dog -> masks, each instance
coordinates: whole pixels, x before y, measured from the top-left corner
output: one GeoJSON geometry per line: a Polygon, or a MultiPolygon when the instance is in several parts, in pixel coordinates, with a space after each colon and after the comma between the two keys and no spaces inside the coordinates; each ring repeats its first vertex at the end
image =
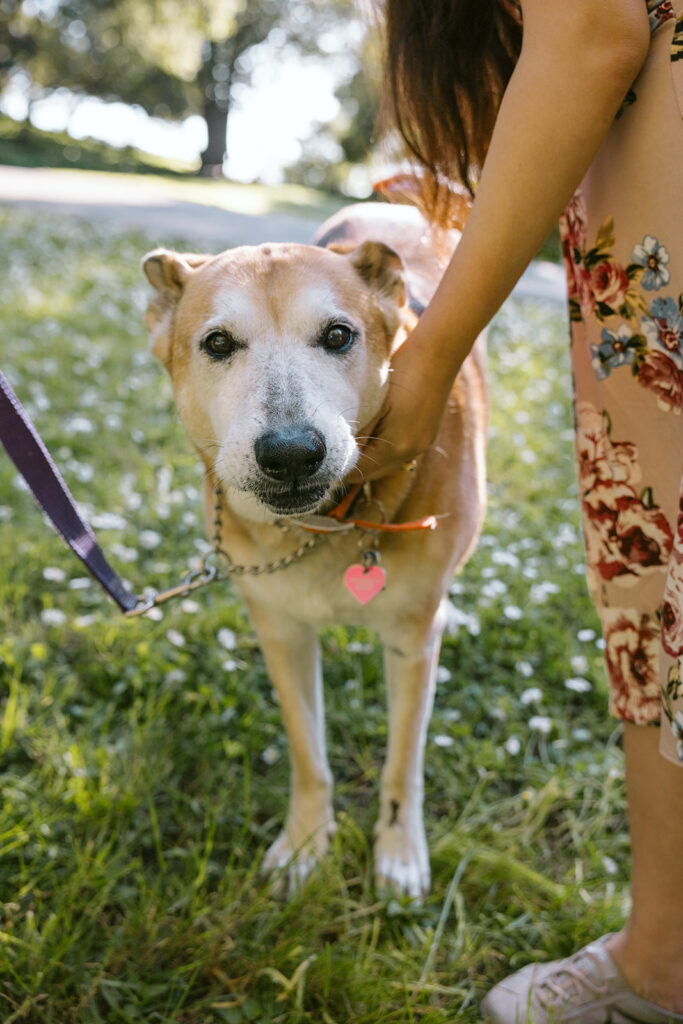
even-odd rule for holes
{"type": "Polygon", "coordinates": [[[156,249],[143,258],[143,269],[154,290],[146,316],[152,350],[170,374],[180,418],[205,468],[205,505],[209,532],[236,568],[236,579],[254,625],[280,705],[290,747],[292,788],[284,828],[265,854],[263,869],[281,872],[291,891],[300,885],[327,850],[334,827],[331,772],[327,761],[318,627],[334,622],[371,627],[383,641],[389,722],[388,750],[381,776],[380,807],[374,835],[374,875],[377,889],[419,898],[430,889],[430,865],[423,821],[423,757],[445,617],[445,599],[452,577],[474,548],[485,510],[485,445],[487,414],[484,340],[480,338],[458,375],[435,442],[414,464],[362,488],[348,514],[338,512],[343,483],[359,457],[358,431],[378,418],[387,394],[392,354],[405,342],[439,280],[459,233],[452,232],[436,246],[431,229],[415,207],[363,202],[340,211],[320,228],[310,245],[280,244],[238,247],[209,257],[156,249]]]}

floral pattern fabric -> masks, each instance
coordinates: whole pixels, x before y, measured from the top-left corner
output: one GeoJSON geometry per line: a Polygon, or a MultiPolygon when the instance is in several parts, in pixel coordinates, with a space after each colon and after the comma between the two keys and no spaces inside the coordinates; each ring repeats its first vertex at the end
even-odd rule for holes
{"type": "Polygon", "coordinates": [[[575,400],[576,448],[589,587],[602,621],[612,714],[638,725],[661,721],[662,754],[683,766],[683,396],[683,234],[680,225],[683,208],[683,123],[677,99],[683,65],[676,56],[683,21],[682,0],[649,0],[648,10],[652,35],[650,53],[591,168],[561,219],[561,236],[567,273],[575,400]]]}

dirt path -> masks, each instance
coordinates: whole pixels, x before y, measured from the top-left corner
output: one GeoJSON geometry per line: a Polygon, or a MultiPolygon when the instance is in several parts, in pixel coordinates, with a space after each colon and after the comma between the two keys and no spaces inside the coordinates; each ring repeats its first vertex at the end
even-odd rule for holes
{"type": "MultiPolygon", "coordinates": [[[[167,244],[174,238],[194,239],[215,249],[242,244],[258,244],[268,241],[308,242],[317,222],[315,214],[310,217],[277,211],[264,213],[244,212],[180,198],[182,191],[176,182],[158,178],[132,177],[41,168],[0,167],[0,204],[9,204],[52,214],[103,220],[121,228],[144,231],[152,244],[167,244]]],[[[564,270],[556,264],[534,261],[516,287],[514,294],[560,302],[565,302],[564,270]]]]}

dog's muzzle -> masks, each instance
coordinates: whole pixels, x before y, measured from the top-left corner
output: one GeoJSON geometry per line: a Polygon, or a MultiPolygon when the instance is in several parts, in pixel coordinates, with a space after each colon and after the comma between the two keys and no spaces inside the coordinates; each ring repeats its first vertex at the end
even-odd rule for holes
{"type": "Polygon", "coordinates": [[[326,498],[331,481],[318,474],[327,454],[327,447],[323,436],[314,426],[305,426],[270,430],[261,435],[254,444],[254,454],[260,472],[258,478],[252,480],[250,489],[267,507],[281,515],[295,514],[313,510],[326,498]]]}
{"type": "Polygon", "coordinates": [[[271,430],[261,435],[256,441],[254,447],[255,458],[260,469],[266,477],[281,484],[297,486],[304,483],[317,472],[327,453],[325,441],[322,435],[317,429],[308,426],[289,430],[271,430]]]}

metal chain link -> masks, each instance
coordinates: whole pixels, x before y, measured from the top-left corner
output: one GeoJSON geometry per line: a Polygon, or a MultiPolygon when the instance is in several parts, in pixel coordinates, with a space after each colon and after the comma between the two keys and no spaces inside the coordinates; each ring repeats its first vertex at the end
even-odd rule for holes
{"type": "MultiPolygon", "coordinates": [[[[213,549],[201,558],[199,568],[190,571],[179,585],[162,592],[155,592],[146,597],[140,597],[138,605],[124,614],[128,617],[137,617],[157,606],[176,597],[183,596],[210,583],[224,580],[232,576],[255,576],[272,573],[285,568],[297,561],[318,544],[324,534],[314,534],[307,538],[295,551],[268,563],[245,565],[234,563],[226,551],[221,547],[222,539],[222,492],[218,484],[214,489],[214,516],[213,549]],[[220,572],[220,566],[210,566],[207,561],[212,557],[216,557],[224,567],[224,572],[220,572]]],[[[283,532],[287,531],[289,527],[283,526],[283,532]]]]}

